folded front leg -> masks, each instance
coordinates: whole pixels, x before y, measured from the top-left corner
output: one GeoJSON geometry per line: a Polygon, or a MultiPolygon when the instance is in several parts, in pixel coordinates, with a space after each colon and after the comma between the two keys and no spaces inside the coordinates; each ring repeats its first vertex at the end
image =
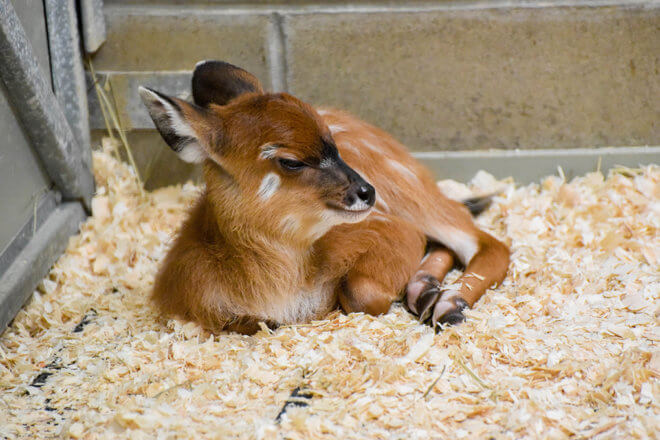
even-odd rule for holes
{"type": "Polygon", "coordinates": [[[341,306],[347,313],[354,312],[363,312],[375,315],[386,313],[389,309],[393,301],[401,298],[406,284],[415,272],[424,252],[425,238],[419,229],[411,224],[393,216],[379,215],[370,218],[365,226],[373,233],[377,234],[377,238],[365,253],[359,256],[338,287],[338,295],[341,306]]]}

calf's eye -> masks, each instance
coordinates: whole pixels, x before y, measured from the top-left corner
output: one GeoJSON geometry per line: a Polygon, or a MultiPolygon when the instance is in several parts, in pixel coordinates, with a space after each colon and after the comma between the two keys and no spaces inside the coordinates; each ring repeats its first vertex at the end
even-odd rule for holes
{"type": "Polygon", "coordinates": [[[289,159],[282,158],[278,159],[278,161],[279,165],[285,170],[292,171],[296,171],[300,170],[305,167],[306,167],[305,163],[304,163],[300,161],[289,159]]]}

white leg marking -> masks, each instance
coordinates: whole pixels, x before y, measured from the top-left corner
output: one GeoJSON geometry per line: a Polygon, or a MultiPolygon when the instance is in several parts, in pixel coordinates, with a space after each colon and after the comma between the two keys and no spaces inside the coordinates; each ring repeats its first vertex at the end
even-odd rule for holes
{"type": "Polygon", "coordinates": [[[258,190],[258,195],[264,200],[269,199],[275,192],[279,187],[280,183],[280,179],[278,175],[274,173],[268,173],[263,179],[260,186],[258,190]]]}
{"type": "Polygon", "coordinates": [[[451,227],[442,228],[440,227],[434,227],[428,234],[432,238],[442,244],[454,251],[462,263],[467,266],[477,252],[478,250],[478,243],[475,236],[473,237],[457,228],[451,227]]]}

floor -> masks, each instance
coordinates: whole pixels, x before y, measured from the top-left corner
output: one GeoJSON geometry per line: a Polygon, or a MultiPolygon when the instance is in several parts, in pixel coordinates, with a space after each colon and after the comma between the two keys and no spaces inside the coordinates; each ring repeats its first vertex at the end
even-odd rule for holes
{"type": "Polygon", "coordinates": [[[159,317],[147,301],[154,274],[173,234],[200,188],[189,184],[141,194],[133,174],[106,149],[93,157],[98,191],[90,217],[29,303],[0,338],[0,438],[281,438],[285,439],[574,438],[654,438],[660,430],[660,327],[660,166],[615,170],[606,179],[597,171],[567,183],[559,176],[547,177],[539,185],[519,186],[480,172],[467,187],[454,182],[441,182],[442,189],[456,197],[503,188],[503,192],[477,222],[510,245],[513,254],[509,273],[504,283],[486,294],[461,325],[436,334],[398,305],[382,317],[334,313],[321,322],[264,331],[252,337],[233,334],[210,335],[195,325],[159,317]]]}

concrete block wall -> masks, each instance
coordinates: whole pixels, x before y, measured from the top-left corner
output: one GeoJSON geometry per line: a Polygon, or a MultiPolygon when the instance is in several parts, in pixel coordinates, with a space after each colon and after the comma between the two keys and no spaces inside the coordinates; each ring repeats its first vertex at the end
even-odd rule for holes
{"type": "MultiPolygon", "coordinates": [[[[205,59],[223,59],[252,71],[270,90],[287,91],[314,104],[341,107],[393,133],[414,151],[427,158],[438,152],[468,152],[478,150],[565,150],[579,148],[660,145],[660,3],[656,1],[437,1],[403,2],[368,0],[347,2],[201,0],[166,2],[154,0],[105,0],[105,15],[108,39],[92,59],[96,70],[110,78],[122,121],[134,143],[141,168],[151,170],[150,187],[189,177],[193,169],[178,162],[156,135],[135,91],[140,83],[188,99],[190,74],[196,62],[205,59]]],[[[94,97],[90,95],[93,135],[97,139],[104,125],[94,97]]]]}

